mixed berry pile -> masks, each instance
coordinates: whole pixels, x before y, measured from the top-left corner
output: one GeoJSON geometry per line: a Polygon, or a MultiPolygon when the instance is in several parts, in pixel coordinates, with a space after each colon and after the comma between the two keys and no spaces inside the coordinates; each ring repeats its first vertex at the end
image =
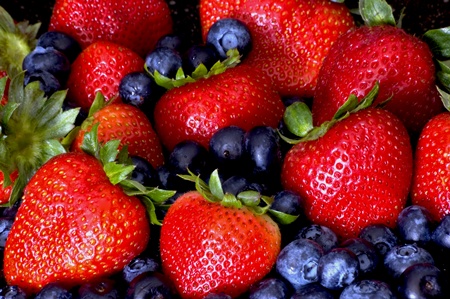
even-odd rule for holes
{"type": "Polygon", "coordinates": [[[319,298],[448,298],[450,294],[450,153],[450,43],[449,2],[364,0],[335,1],[325,0],[269,1],[200,0],[196,1],[131,0],[115,1],[57,0],[41,7],[46,11],[39,22],[15,5],[0,7],[0,251],[1,257],[0,298],[223,298],[282,299],[319,298]]]}

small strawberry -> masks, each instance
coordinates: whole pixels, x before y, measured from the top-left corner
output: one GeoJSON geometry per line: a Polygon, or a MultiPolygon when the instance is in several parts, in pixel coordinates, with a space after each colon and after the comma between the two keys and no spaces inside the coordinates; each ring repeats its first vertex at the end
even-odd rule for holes
{"type": "Polygon", "coordinates": [[[133,51],[123,46],[110,42],[100,41],[92,44],[81,52],[72,64],[70,73],[67,84],[68,92],[68,100],[73,106],[81,108],[87,112],[91,106],[97,92],[100,91],[108,100],[118,94],[119,86],[121,79],[126,75],[132,72],[144,70],[144,60],[137,54],[133,51]]]}
{"type": "Polygon", "coordinates": [[[271,77],[275,89],[283,96],[293,96],[312,97],[320,67],[331,46],[338,36],[354,26],[354,21],[349,10],[344,4],[326,0],[299,0],[295,1],[251,0],[240,1],[234,0],[200,0],[200,17],[204,40],[209,29],[217,20],[225,18],[236,18],[245,23],[248,27],[252,36],[253,48],[245,63],[256,69],[260,69],[271,77]]]}
{"type": "MultiPolygon", "coordinates": [[[[181,86],[172,88],[165,93],[156,104],[154,112],[155,128],[164,146],[171,150],[178,143],[185,140],[195,140],[207,148],[210,137],[219,129],[231,125],[235,125],[247,130],[258,125],[264,125],[276,127],[283,114],[284,106],[279,95],[273,90],[269,79],[265,74],[256,72],[248,66],[239,65],[232,67],[225,68],[218,74],[214,74],[199,78],[194,82],[190,82],[181,86]]],[[[216,69],[213,65],[212,72],[214,73],[216,69]]]]}
{"type": "Polygon", "coordinates": [[[172,32],[172,20],[169,8],[166,2],[162,0],[145,0],[100,1],[80,0],[57,0],[55,3],[49,26],[49,31],[58,31],[63,32],[71,36],[77,40],[84,49],[91,44],[100,40],[113,42],[127,48],[131,49],[143,57],[153,48],[160,37],[171,32],[172,32]]]}
{"type": "Polygon", "coordinates": [[[265,212],[270,206],[262,207],[258,205],[261,198],[266,202],[270,202],[270,198],[262,197],[255,192],[244,192],[235,196],[223,193],[217,171],[213,171],[208,185],[199,178],[191,174],[189,179],[196,182],[197,191],[190,191],[180,196],[168,210],[161,229],[160,248],[163,271],[173,283],[182,298],[203,298],[209,293],[223,293],[234,298],[249,290],[252,284],[257,282],[270,272],[280,251],[281,237],[279,227],[265,212]]]}
{"type": "Polygon", "coordinates": [[[313,102],[312,110],[316,124],[329,120],[346,100],[350,93],[362,98],[378,80],[380,87],[377,103],[391,99],[384,107],[401,119],[413,137],[416,137],[425,123],[433,116],[442,111],[442,106],[436,86],[435,68],[432,51],[425,42],[397,27],[393,26],[395,23],[390,6],[383,0],[363,1],[368,5],[361,7],[361,12],[366,24],[341,35],[333,45],[323,63],[319,76],[313,102]],[[373,1],[379,5],[370,6],[373,1]],[[382,8],[374,11],[373,7],[382,8]]]}
{"type": "Polygon", "coordinates": [[[121,146],[127,146],[129,154],[139,156],[145,159],[149,162],[156,168],[164,163],[164,158],[161,145],[158,137],[153,129],[152,125],[146,115],[138,108],[129,104],[109,102],[105,105],[103,96],[99,93],[93,105],[88,118],[81,126],[76,135],[71,147],[74,150],[81,151],[82,144],[86,132],[92,130],[93,125],[98,124],[98,138],[100,143],[105,143],[108,141],[116,139],[121,141],[121,146]]]}
{"type": "MultiPolygon", "coordinates": [[[[306,126],[304,137],[286,153],[282,169],[281,178],[284,188],[296,192],[302,197],[306,215],[312,222],[330,227],[342,238],[356,237],[363,228],[370,224],[383,224],[393,228],[396,224],[397,216],[406,204],[412,175],[412,151],[408,133],[400,120],[391,113],[385,110],[371,107],[361,110],[357,104],[358,99],[352,95],[351,103],[356,109],[318,127],[312,127],[312,120],[310,116],[310,126],[306,126]]],[[[309,113],[309,109],[303,108],[309,113]]],[[[287,113],[292,109],[288,108],[287,113]]]]}
{"type": "MultiPolygon", "coordinates": [[[[7,186],[9,187],[4,187],[5,181],[3,172],[0,171],[0,204],[4,204],[9,202],[12,190],[12,185],[7,186]]],[[[16,180],[18,176],[18,172],[16,171],[15,171],[9,175],[9,178],[12,184],[16,180]]]]}

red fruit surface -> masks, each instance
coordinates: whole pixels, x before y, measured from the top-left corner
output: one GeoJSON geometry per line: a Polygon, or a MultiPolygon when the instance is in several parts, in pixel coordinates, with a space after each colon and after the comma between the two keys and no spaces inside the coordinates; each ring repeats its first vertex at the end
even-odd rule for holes
{"type": "MultiPolygon", "coordinates": [[[[9,88],[9,84],[10,80],[8,78],[7,81],[4,93],[1,99],[0,100],[0,105],[6,105],[8,97],[7,96],[9,88]]],[[[7,75],[6,71],[1,71],[0,69],[0,78],[7,76],[7,75]]]]}
{"type": "Polygon", "coordinates": [[[67,84],[68,92],[67,96],[69,101],[73,106],[80,107],[86,111],[88,111],[95,98],[97,92],[101,91],[107,100],[118,95],[119,85],[122,78],[129,73],[137,71],[144,71],[144,60],[137,54],[133,51],[117,44],[109,42],[100,41],[92,44],[84,50],[75,60],[72,64],[70,73],[67,84]]]}
{"type": "Polygon", "coordinates": [[[57,281],[68,288],[99,277],[105,277],[120,270],[146,247],[150,234],[150,229],[145,206],[135,197],[127,196],[118,185],[111,184],[100,163],[97,159],[84,153],[74,152],[55,156],[40,168],[31,179],[25,189],[23,199],[6,242],[4,254],[4,274],[8,284],[19,286],[28,294],[37,293],[44,285],[57,281]]]}
{"type": "Polygon", "coordinates": [[[250,30],[253,42],[253,48],[245,63],[261,70],[272,78],[274,87],[283,96],[295,96],[312,97],[320,67],[331,46],[338,36],[354,26],[354,21],[348,9],[345,5],[326,0],[298,0],[294,1],[272,0],[200,0],[200,16],[204,39],[209,29],[217,20],[229,17],[238,19],[244,22],[250,30]]]}
{"type": "Polygon", "coordinates": [[[228,294],[234,298],[248,290],[252,284],[256,283],[269,273],[273,266],[280,250],[281,236],[278,226],[267,216],[257,216],[246,208],[239,209],[225,207],[219,203],[212,203],[205,200],[201,194],[196,191],[192,191],[180,196],[169,209],[164,219],[161,231],[160,247],[163,271],[174,284],[182,298],[202,298],[210,292],[228,294]]]}
{"type": "Polygon", "coordinates": [[[306,215],[315,223],[330,227],[342,238],[356,237],[362,228],[370,224],[381,223],[393,228],[399,213],[404,208],[410,187],[412,172],[412,151],[407,131],[399,119],[389,112],[379,109],[369,108],[360,111],[337,123],[323,136],[317,140],[298,143],[286,155],[282,170],[281,178],[284,188],[297,192],[302,196],[306,215]]]}
{"type": "Polygon", "coordinates": [[[49,26],[49,31],[61,31],[75,38],[80,44],[84,48],[97,41],[110,41],[131,49],[143,57],[154,47],[158,39],[164,35],[172,32],[172,20],[169,8],[166,2],[162,0],[122,0],[118,1],[80,0],[57,0],[55,3],[49,26]]]}
{"type": "MultiPolygon", "coordinates": [[[[8,202],[9,201],[12,189],[12,185],[9,186],[5,188],[3,185],[4,183],[4,175],[2,171],[0,171],[0,204],[4,204],[8,202]]],[[[10,179],[13,183],[17,178],[18,176],[18,172],[16,171],[15,171],[10,175],[10,179]]]]}
{"type": "Polygon", "coordinates": [[[410,133],[418,134],[427,121],[433,116],[442,111],[443,106],[436,88],[435,75],[435,69],[432,54],[427,44],[415,37],[406,33],[401,29],[387,25],[373,27],[363,26],[342,35],[332,46],[320,72],[312,107],[314,120],[317,125],[332,118],[338,109],[347,99],[350,94],[354,94],[361,99],[371,90],[377,80],[380,84],[380,90],[375,103],[379,103],[391,98],[385,107],[400,118],[410,133]]]}
{"type": "Polygon", "coordinates": [[[450,214],[450,195],[449,186],[450,170],[448,166],[450,163],[449,151],[450,143],[450,112],[444,112],[432,118],[425,126],[419,137],[415,153],[413,182],[412,184],[411,197],[413,204],[420,205],[426,207],[437,221],[442,219],[445,215],[450,214]]]}
{"type": "Polygon", "coordinates": [[[164,158],[160,141],[148,118],[141,110],[134,106],[122,103],[110,103],[92,115],[92,119],[89,126],[80,130],[72,144],[72,150],[81,151],[81,146],[86,132],[90,131],[93,125],[98,123],[98,139],[101,144],[116,139],[121,140],[120,148],[127,145],[129,154],[139,156],[151,163],[154,168],[156,168],[164,163],[164,158]]]}
{"type": "Polygon", "coordinates": [[[195,140],[207,148],[210,137],[219,129],[231,125],[235,125],[247,130],[258,125],[264,125],[276,127],[281,119],[284,111],[284,106],[279,95],[271,87],[270,79],[262,73],[257,72],[248,66],[239,65],[228,69],[223,73],[199,80],[167,91],[156,104],[154,115],[155,121],[155,128],[164,146],[171,150],[180,142],[186,140],[195,140]]]}

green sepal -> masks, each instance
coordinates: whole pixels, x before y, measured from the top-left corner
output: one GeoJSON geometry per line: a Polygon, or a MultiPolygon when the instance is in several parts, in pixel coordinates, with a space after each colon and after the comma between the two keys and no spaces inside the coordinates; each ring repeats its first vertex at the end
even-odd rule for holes
{"type": "Polygon", "coordinates": [[[396,22],[393,14],[392,7],[384,0],[359,0],[359,8],[360,14],[366,26],[370,26],[389,25],[396,26],[396,22]]]}
{"type": "Polygon", "coordinates": [[[217,198],[224,198],[224,194],[220,179],[220,178],[218,175],[218,171],[216,168],[216,171],[215,169],[210,177],[209,184],[209,188],[212,195],[217,198]]]}
{"type": "Polygon", "coordinates": [[[248,190],[249,191],[244,191],[237,194],[237,198],[246,206],[251,207],[255,207],[259,205],[261,201],[261,197],[260,193],[256,191],[248,190]]]}
{"type": "Polygon", "coordinates": [[[1,78],[0,79],[0,100],[2,99],[5,94],[6,85],[8,77],[9,76],[5,76],[1,78]]]}
{"type": "Polygon", "coordinates": [[[303,137],[307,135],[313,128],[313,119],[312,114],[308,106],[303,102],[295,102],[287,107],[284,113],[283,118],[285,124],[290,132],[299,137],[303,137]]]}
{"type": "Polygon", "coordinates": [[[444,106],[447,111],[450,111],[450,94],[446,92],[438,87],[437,88],[441,98],[441,100],[444,106]]]}
{"type": "Polygon", "coordinates": [[[442,59],[450,59],[450,26],[444,28],[428,30],[423,36],[423,38],[429,46],[432,52],[437,58],[442,59]]]}
{"type": "Polygon", "coordinates": [[[298,219],[299,215],[292,215],[275,210],[271,209],[268,210],[268,211],[271,215],[274,219],[275,218],[278,223],[285,225],[287,225],[294,222],[294,221],[298,219]]]}

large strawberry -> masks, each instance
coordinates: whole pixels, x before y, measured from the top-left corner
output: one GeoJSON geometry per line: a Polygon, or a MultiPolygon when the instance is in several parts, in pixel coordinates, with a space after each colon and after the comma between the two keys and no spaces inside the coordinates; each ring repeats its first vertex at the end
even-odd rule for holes
{"type": "Polygon", "coordinates": [[[344,4],[326,0],[298,0],[294,1],[268,0],[246,0],[242,1],[232,0],[200,0],[200,16],[204,38],[209,29],[218,19],[227,18],[235,18],[241,20],[248,26],[252,37],[253,49],[245,62],[253,67],[260,69],[271,77],[275,88],[284,96],[297,95],[307,97],[312,97],[320,67],[332,44],[338,36],[354,26],[354,22],[348,8],[344,4]]]}
{"type": "Polygon", "coordinates": [[[264,212],[269,206],[262,207],[258,205],[260,198],[258,194],[251,196],[238,195],[224,194],[220,184],[217,171],[214,171],[209,181],[209,187],[199,178],[192,175],[191,180],[196,181],[197,191],[188,192],[179,197],[166,213],[161,230],[160,245],[163,272],[171,279],[182,298],[203,298],[209,293],[224,293],[234,298],[242,294],[271,271],[280,250],[281,237],[278,225],[264,212]],[[248,207],[242,203],[247,201],[248,207]]]}
{"type": "Polygon", "coordinates": [[[414,137],[418,134],[425,123],[433,116],[442,111],[442,106],[436,86],[435,66],[432,53],[428,45],[418,38],[393,25],[394,21],[390,7],[382,0],[360,1],[365,4],[373,2],[381,4],[373,6],[384,8],[380,10],[374,10],[370,7],[362,6],[361,13],[367,24],[341,35],[331,48],[321,67],[314,97],[312,110],[316,124],[329,120],[346,100],[350,93],[362,98],[378,80],[380,87],[377,103],[390,99],[385,108],[399,117],[414,137]]]}
{"type": "Polygon", "coordinates": [[[49,30],[64,32],[77,40],[83,48],[84,48],[97,41],[110,41],[131,49],[143,57],[153,48],[159,38],[164,35],[172,32],[172,21],[169,8],[167,4],[164,0],[124,0],[102,1],[80,0],[57,0],[54,6],[52,15],[50,21],[49,30]]]}
{"type": "MultiPolygon", "coordinates": [[[[292,147],[286,155],[283,164],[281,178],[284,188],[297,192],[302,196],[306,214],[312,222],[331,227],[341,238],[356,237],[363,228],[370,224],[384,224],[392,228],[396,226],[396,219],[406,202],[412,175],[412,151],[408,133],[400,120],[391,113],[382,109],[369,107],[343,116],[339,121],[326,122],[319,127],[310,128],[302,141],[292,147]]],[[[358,102],[354,96],[351,101],[358,102]]]]}
{"type": "Polygon", "coordinates": [[[70,73],[67,84],[68,92],[68,99],[71,105],[81,108],[87,112],[91,106],[98,91],[102,92],[106,99],[110,99],[118,94],[119,86],[121,79],[127,74],[136,71],[144,71],[144,60],[136,53],[128,48],[115,43],[103,41],[99,41],[92,44],[81,52],[72,64],[70,73]]]}
{"type": "Polygon", "coordinates": [[[206,147],[212,134],[221,128],[231,125],[235,125],[247,130],[258,125],[264,125],[276,127],[282,116],[284,110],[284,106],[279,95],[273,90],[269,79],[265,74],[257,72],[248,66],[239,65],[227,68],[219,74],[203,77],[179,87],[174,87],[166,92],[157,103],[154,112],[155,128],[164,146],[171,150],[178,143],[185,140],[194,140],[206,147]]]}

